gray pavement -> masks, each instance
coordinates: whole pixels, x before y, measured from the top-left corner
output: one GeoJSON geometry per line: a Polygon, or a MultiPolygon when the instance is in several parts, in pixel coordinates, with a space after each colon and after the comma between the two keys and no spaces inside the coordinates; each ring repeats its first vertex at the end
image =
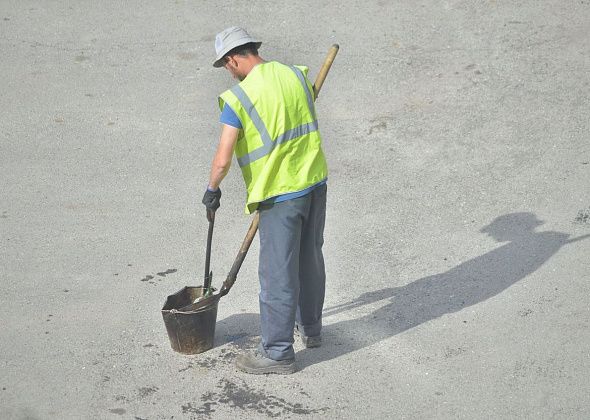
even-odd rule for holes
{"type": "MultiPolygon", "coordinates": [[[[590,42],[590,1],[352,1],[348,2],[116,1],[0,1],[0,321],[0,419],[41,419],[406,418],[590,418],[589,384],[590,368],[590,236],[590,42]],[[215,348],[195,357],[172,352],[160,313],[165,297],[186,285],[201,284],[207,226],[200,201],[219,130],[216,95],[234,83],[224,71],[211,68],[214,33],[236,23],[263,40],[262,57],[310,66],[313,78],[332,42],[342,47],[317,103],[330,171],[325,253],[328,279],[323,347],[314,350],[296,347],[300,371],[292,376],[249,377],[232,367],[236,354],[257,344],[258,329],[256,242],[231,293],[220,302],[215,348]]],[[[212,259],[215,284],[220,286],[251,220],[243,214],[244,190],[238,169],[233,167],[223,186],[222,206],[217,216],[212,259]]]]}

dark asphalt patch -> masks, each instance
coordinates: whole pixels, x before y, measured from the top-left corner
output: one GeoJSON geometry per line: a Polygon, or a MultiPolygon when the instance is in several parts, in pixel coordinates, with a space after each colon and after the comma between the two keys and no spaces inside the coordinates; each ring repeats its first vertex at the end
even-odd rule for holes
{"type": "Polygon", "coordinates": [[[585,224],[590,224],[590,207],[589,207],[585,209],[579,210],[577,215],[574,220],[574,223],[585,224]]]}

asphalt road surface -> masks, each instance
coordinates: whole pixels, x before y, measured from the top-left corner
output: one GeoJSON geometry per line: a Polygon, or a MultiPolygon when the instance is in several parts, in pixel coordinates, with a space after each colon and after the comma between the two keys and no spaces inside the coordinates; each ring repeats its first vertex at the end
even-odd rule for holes
{"type": "MultiPolygon", "coordinates": [[[[201,1],[1,1],[0,6],[0,419],[43,419],[408,418],[478,418],[581,419],[590,417],[590,266],[590,41],[590,1],[356,1],[343,2],[201,1]],[[258,246],[256,240],[231,293],[220,301],[214,349],[200,355],[185,356],[172,352],[160,311],[166,297],[186,285],[202,284],[207,224],[201,200],[220,129],[216,96],[234,83],[226,71],[213,68],[215,34],[230,25],[242,25],[262,41],[262,58],[309,66],[314,79],[331,43],[342,47],[316,105],[330,170],[325,248],[328,282],[322,348],[306,349],[296,343],[299,372],[290,376],[248,376],[232,366],[237,353],[254,347],[259,340],[257,266],[258,246]]],[[[213,284],[220,287],[251,221],[243,212],[245,191],[236,166],[222,184],[223,195],[213,239],[213,284]]]]}

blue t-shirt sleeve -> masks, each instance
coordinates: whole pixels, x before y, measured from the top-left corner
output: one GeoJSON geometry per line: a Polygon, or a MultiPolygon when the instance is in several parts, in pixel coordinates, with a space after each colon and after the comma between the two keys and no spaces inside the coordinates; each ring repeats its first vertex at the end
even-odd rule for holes
{"type": "Polygon", "coordinates": [[[220,121],[221,123],[229,125],[236,128],[241,129],[243,128],[241,123],[239,119],[233,110],[226,104],[225,103],[220,117],[220,121]]]}

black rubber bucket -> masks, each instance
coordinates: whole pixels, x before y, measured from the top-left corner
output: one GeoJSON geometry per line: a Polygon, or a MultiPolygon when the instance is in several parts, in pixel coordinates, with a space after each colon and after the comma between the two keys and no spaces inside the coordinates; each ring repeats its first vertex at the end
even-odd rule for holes
{"type": "Polygon", "coordinates": [[[179,353],[188,354],[195,354],[205,352],[213,347],[217,312],[219,299],[213,299],[211,304],[194,311],[180,311],[179,309],[187,306],[191,304],[198,298],[203,296],[204,291],[203,287],[187,287],[168,297],[161,311],[170,341],[172,349],[179,353]]]}

